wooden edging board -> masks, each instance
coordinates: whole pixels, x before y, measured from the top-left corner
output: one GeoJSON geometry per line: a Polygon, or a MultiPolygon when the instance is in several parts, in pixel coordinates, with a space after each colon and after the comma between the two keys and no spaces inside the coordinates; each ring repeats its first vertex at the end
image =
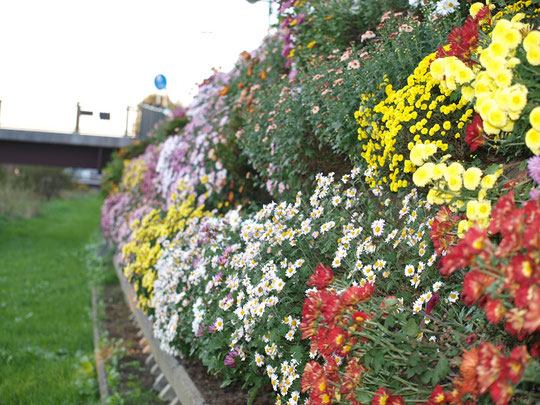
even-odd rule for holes
{"type": "Polygon", "coordinates": [[[183,405],[207,405],[203,397],[182,365],[172,356],[160,349],[159,341],[153,335],[152,326],[150,321],[146,315],[136,306],[136,297],[132,286],[127,280],[122,271],[121,267],[115,259],[114,266],[127,304],[135,318],[139,327],[148,343],[150,350],[154,357],[156,363],[171,387],[175,392],[179,402],[183,405]]]}

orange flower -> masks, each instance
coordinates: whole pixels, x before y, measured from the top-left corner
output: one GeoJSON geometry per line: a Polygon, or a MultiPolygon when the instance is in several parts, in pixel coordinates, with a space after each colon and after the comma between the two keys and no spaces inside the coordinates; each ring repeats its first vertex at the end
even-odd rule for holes
{"type": "Polygon", "coordinates": [[[476,368],[477,368],[479,359],[478,354],[478,348],[473,348],[463,354],[463,360],[460,366],[460,372],[463,377],[462,383],[459,387],[458,391],[463,395],[467,393],[474,395],[478,395],[477,372],[476,368]]]}

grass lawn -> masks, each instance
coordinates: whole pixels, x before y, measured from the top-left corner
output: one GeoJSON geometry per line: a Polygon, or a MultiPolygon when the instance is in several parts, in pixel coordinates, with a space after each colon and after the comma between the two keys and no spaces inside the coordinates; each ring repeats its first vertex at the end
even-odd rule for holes
{"type": "Polygon", "coordinates": [[[0,404],[90,404],[96,402],[95,380],[93,376],[93,342],[91,314],[91,292],[85,267],[84,246],[99,226],[101,197],[95,195],[76,199],[51,201],[43,204],[40,214],[35,218],[0,222],[0,404]]]}

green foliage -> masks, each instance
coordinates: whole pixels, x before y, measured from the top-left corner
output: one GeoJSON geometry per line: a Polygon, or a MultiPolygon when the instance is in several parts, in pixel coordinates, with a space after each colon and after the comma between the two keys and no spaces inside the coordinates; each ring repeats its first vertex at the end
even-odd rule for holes
{"type": "Polygon", "coordinates": [[[2,260],[2,271],[0,275],[0,305],[4,322],[0,336],[1,357],[0,378],[0,396],[2,404],[46,404],[77,403],[92,404],[97,402],[97,392],[90,381],[93,371],[89,359],[93,358],[92,327],[90,316],[90,292],[84,267],[84,256],[82,248],[98,225],[101,200],[95,196],[82,199],[56,200],[43,204],[41,215],[35,218],[19,220],[7,223],[0,233],[0,256],[2,260]]]}
{"type": "Polygon", "coordinates": [[[17,166],[17,175],[11,177],[11,182],[15,187],[30,190],[42,198],[49,200],[54,197],[58,197],[61,190],[72,188],[73,184],[71,176],[62,168],[42,166],[17,166]]]}

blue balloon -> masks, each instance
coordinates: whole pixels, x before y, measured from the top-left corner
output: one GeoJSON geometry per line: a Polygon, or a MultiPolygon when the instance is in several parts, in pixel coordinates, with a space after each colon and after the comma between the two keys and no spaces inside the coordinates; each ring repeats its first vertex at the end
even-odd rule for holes
{"type": "Polygon", "coordinates": [[[165,76],[161,74],[159,74],[155,77],[154,81],[155,85],[158,90],[161,90],[166,88],[167,81],[165,76]]]}

